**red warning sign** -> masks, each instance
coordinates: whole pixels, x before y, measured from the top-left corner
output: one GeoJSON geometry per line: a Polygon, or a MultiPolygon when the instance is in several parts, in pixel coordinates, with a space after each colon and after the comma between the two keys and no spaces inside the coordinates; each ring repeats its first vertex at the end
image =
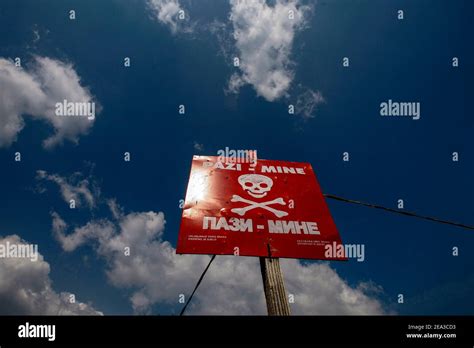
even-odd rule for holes
{"type": "Polygon", "coordinates": [[[326,252],[336,245],[341,245],[341,240],[323,196],[314,172],[310,164],[304,163],[264,160],[248,163],[239,163],[234,159],[223,160],[213,156],[194,156],[183,211],[177,249],[177,254],[225,254],[245,256],[263,256],[310,259],[326,259],[343,260],[347,258],[326,252]]]}

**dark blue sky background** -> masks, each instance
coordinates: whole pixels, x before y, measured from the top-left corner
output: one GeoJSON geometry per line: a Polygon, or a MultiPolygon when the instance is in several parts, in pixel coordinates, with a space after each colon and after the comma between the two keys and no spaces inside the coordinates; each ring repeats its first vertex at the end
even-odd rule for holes
{"type": "MultiPolygon", "coordinates": [[[[72,62],[81,79],[103,107],[89,135],[81,137],[79,146],[69,143],[49,151],[42,149],[41,142],[51,131],[44,123],[30,120],[11,148],[0,149],[0,234],[15,234],[40,245],[40,251],[51,265],[51,275],[56,289],[74,289],[78,297],[92,301],[96,308],[110,314],[131,313],[127,292],[108,285],[102,261],[86,246],[73,253],[64,253],[51,234],[51,210],[58,211],[66,220],[81,225],[107,211],[70,210],[52,185],[45,194],[34,193],[36,170],[41,169],[66,176],[76,171],[91,172],[97,179],[104,197],[114,197],[127,211],[164,211],[167,223],[164,237],[175,246],[181,213],[178,203],[184,197],[192,154],[215,155],[220,148],[257,149],[259,158],[311,162],[324,192],[396,208],[397,199],[404,199],[406,210],[469,224],[474,224],[474,155],[472,97],[472,73],[473,51],[470,19],[473,8],[469,1],[368,1],[328,0],[317,3],[308,28],[297,33],[291,58],[296,63],[294,85],[300,84],[321,92],[326,100],[313,119],[304,120],[298,115],[288,115],[286,101],[267,102],[247,84],[237,96],[224,95],[224,88],[234,69],[220,52],[217,38],[203,28],[214,19],[224,20],[230,10],[227,1],[182,1],[198,21],[198,35],[172,35],[168,28],[151,19],[143,1],[50,1],[2,0],[0,4],[0,58],[22,57],[26,66],[35,54],[72,62]],[[389,99],[421,102],[421,120],[379,117],[379,104],[389,99]],[[76,9],[77,19],[71,23],[67,16],[69,8],[76,9]],[[405,21],[396,20],[397,8],[405,10],[405,21]],[[123,69],[123,59],[126,55],[132,59],[131,68],[123,69]],[[22,163],[14,163],[12,154],[21,150],[22,163]],[[452,56],[460,57],[460,68],[451,67],[452,56]],[[33,44],[33,30],[39,30],[42,39],[33,44]],[[350,57],[350,68],[343,68],[341,63],[344,56],[350,57]],[[178,104],[186,104],[186,115],[178,115],[178,104]],[[194,151],[193,142],[203,143],[204,151],[194,151]],[[132,162],[123,162],[124,151],[131,152],[132,162]],[[459,152],[460,162],[451,162],[452,151],[459,152]],[[350,162],[342,162],[343,151],[350,152],[350,162]]],[[[399,314],[474,314],[474,238],[471,231],[339,202],[327,201],[344,243],[365,243],[366,262],[330,263],[351,286],[370,280],[383,287],[382,302],[399,314]],[[398,293],[405,294],[405,305],[395,304],[398,293]],[[459,246],[459,257],[452,257],[452,246],[459,246]]]]}

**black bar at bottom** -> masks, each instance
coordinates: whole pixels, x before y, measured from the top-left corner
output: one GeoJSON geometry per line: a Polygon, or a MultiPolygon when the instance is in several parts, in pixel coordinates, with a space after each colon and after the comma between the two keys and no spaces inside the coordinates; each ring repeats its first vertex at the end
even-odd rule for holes
{"type": "Polygon", "coordinates": [[[474,316],[294,316],[287,317],[237,316],[187,316],[183,317],[171,316],[107,316],[103,317],[41,316],[0,316],[0,348],[6,348],[19,345],[38,344],[56,345],[61,344],[117,344],[134,346],[148,344],[216,344],[223,345],[235,343],[280,344],[291,346],[298,344],[388,344],[433,345],[437,344],[474,346],[474,316]],[[55,334],[54,341],[49,341],[47,337],[39,338],[19,337],[20,328],[26,328],[26,324],[35,335],[42,332],[46,335],[46,327],[37,325],[55,325],[55,334]]]}

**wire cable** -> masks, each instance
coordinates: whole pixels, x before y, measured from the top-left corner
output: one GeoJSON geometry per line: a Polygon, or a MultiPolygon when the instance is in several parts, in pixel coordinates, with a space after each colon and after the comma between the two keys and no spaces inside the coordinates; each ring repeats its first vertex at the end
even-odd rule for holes
{"type": "Polygon", "coordinates": [[[422,219],[455,226],[467,229],[474,230],[474,226],[467,225],[455,222],[453,222],[437,218],[430,217],[424,216],[411,212],[389,208],[377,205],[349,199],[343,198],[335,195],[329,194],[323,194],[325,197],[344,202],[361,205],[368,207],[379,209],[403,215],[415,217],[422,219]]]}
{"type": "Polygon", "coordinates": [[[188,300],[185,305],[182,309],[180,313],[180,315],[181,317],[184,313],[193,296],[203,279],[210,266],[214,259],[215,259],[216,255],[214,253],[211,258],[207,266],[201,275],[197,283],[188,300]]]}

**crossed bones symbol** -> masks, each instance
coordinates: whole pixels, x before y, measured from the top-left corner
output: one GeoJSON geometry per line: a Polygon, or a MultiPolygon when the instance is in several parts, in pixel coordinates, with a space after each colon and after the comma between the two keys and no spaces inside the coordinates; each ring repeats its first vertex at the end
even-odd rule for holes
{"type": "Polygon", "coordinates": [[[269,207],[269,205],[277,204],[286,205],[285,201],[281,197],[270,201],[260,203],[249,200],[246,199],[234,194],[230,202],[242,202],[250,204],[245,207],[239,208],[235,208],[231,209],[231,211],[241,216],[243,216],[246,212],[256,208],[262,208],[269,211],[273,213],[278,217],[282,217],[288,215],[288,212],[282,211],[269,207]]]}

